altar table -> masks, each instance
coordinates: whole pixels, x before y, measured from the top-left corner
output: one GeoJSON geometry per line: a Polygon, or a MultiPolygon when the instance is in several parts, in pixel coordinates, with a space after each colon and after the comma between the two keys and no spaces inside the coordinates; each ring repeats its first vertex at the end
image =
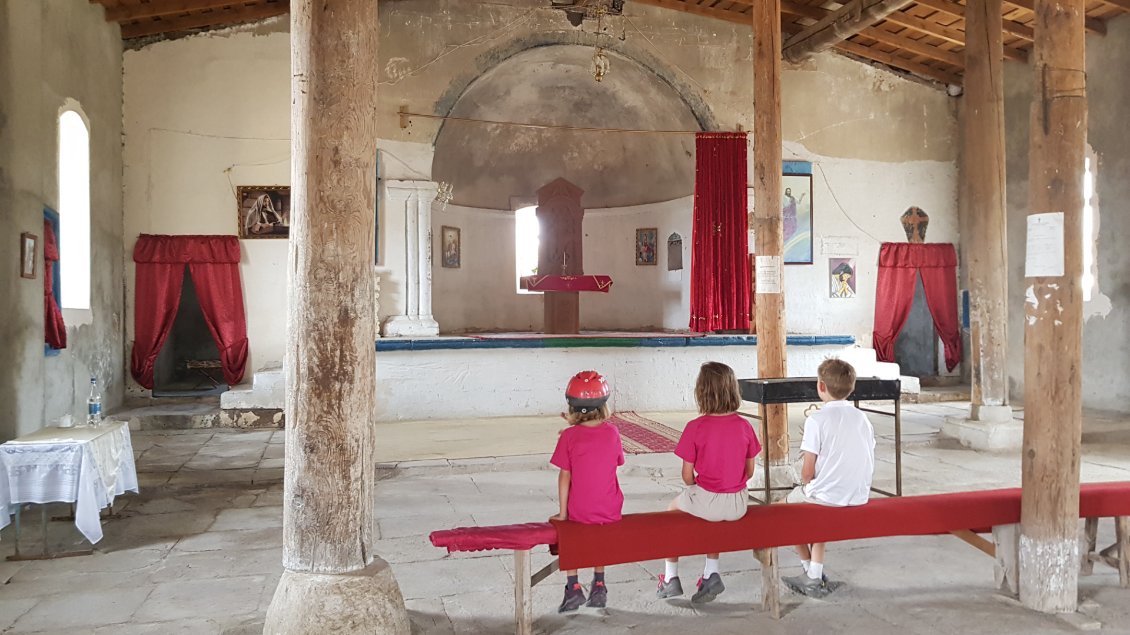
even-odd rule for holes
{"type": "Polygon", "coordinates": [[[48,427],[0,445],[0,528],[8,526],[12,512],[17,512],[17,529],[19,505],[29,503],[67,502],[75,504],[74,518],[76,528],[90,543],[97,543],[103,536],[99,511],[111,505],[115,497],[129,491],[138,492],[137,476],[129,430],[126,422],[114,421],[91,427],[82,426],[70,428],[48,427]]]}

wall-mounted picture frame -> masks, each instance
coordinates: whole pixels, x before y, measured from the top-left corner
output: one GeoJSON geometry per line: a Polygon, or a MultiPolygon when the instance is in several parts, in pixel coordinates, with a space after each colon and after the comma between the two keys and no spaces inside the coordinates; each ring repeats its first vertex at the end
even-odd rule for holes
{"type": "Polygon", "coordinates": [[[31,233],[25,232],[20,234],[20,277],[28,279],[34,279],[37,275],[39,257],[38,256],[38,249],[39,237],[31,233]]]}
{"type": "Polygon", "coordinates": [[[814,237],[813,214],[813,201],[811,164],[804,162],[786,162],[782,180],[782,218],[783,260],[784,264],[813,264],[813,247],[814,237]]]}
{"type": "Polygon", "coordinates": [[[854,258],[828,258],[830,282],[830,298],[854,298],[856,294],[856,280],[857,270],[854,258]]]}
{"type": "Polygon", "coordinates": [[[653,266],[657,264],[657,244],[658,228],[637,228],[636,232],[635,255],[635,264],[639,266],[653,266]]]}
{"type": "Polygon", "coordinates": [[[461,268],[461,244],[460,229],[456,227],[446,226],[442,226],[441,231],[441,265],[445,268],[461,268]]]}
{"type": "Polygon", "coordinates": [[[239,238],[244,239],[269,238],[288,238],[291,213],[291,194],[289,186],[238,186],[237,190],[239,238]]]}

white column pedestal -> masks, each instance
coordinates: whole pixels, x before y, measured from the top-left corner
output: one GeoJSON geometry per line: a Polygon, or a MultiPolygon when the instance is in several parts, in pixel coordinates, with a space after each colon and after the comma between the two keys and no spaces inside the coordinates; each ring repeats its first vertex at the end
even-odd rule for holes
{"type": "Polygon", "coordinates": [[[439,187],[433,181],[412,181],[394,180],[384,182],[380,194],[389,214],[404,214],[404,260],[405,282],[404,290],[405,304],[404,313],[388,318],[383,325],[382,334],[387,337],[438,336],[439,326],[432,315],[432,248],[431,209],[439,187]]]}
{"type": "Polygon", "coordinates": [[[970,417],[948,417],[941,430],[941,435],[958,440],[963,446],[982,451],[999,451],[1020,450],[1023,439],[1023,421],[1013,418],[1013,412],[1010,406],[972,405],[970,417]]]}

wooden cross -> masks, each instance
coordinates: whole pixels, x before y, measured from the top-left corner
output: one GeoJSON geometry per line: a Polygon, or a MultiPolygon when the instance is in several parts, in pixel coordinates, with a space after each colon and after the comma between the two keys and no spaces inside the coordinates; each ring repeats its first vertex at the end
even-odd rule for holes
{"type": "Polygon", "coordinates": [[[929,216],[919,207],[912,206],[905,211],[900,219],[906,233],[908,242],[913,243],[924,243],[929,220],[929,216]]]}

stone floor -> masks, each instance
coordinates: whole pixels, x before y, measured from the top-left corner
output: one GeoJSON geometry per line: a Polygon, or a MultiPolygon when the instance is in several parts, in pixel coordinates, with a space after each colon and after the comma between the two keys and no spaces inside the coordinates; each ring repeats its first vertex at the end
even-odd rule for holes
{"type": "MultiPolygon", "coordinates": [[[[94,555],[78,558],[0,563],[0,633],[231,633],[258,633],[280,573],[283,433],[279,431],[135,431],[133,436],[142,493],[121,498],[94,555]]],[[[549,633],[681,633],[708,629],[715,633],[789,633],[862,632],[883,634],[1072,633],[1078,628],[1063,619],[1031,613],[992,590],[992,562],[980,552],[949,536],[856,541],[830,548],[828,574],[847,583],[822,602],[784,594],[785,616],[778,622],[751,610],[760,592],[760,573],[750,554],[724,554],[722,564],[728,589],[714,604],[694,608],[685,600],[656,601],[653,595],[659,561],[609,568],[610,608],[560,616],[555,613],[563,581],[559,573],[534,589],[538,631],[549,633]]],[[[391,563],[410,610],[415,633],[512,633],[512,565],[509,554],[446,554],[427,543],[427,532],[444,528],[540,520],[556,511],[556,480],[546,461],[562,421],[546,418],[380,424],[379,538],[376,551],[391,563]]],[[[912,404],[904,407],[904,475],[907,494],[1017,485],[1019,456],[976,453],[936,438],[944,416],[967,412],[967,404],[912,404]]],[[[1130,480],[1130,418],[1089,415],[1086,421],[1082,470],[1085,481],[1130,480]]],[[[620,473],[628,512],[662,509],[678,490],[678,461],[671,455],[632,455],[620,473]]],[[[1109,633],[1130,633],[1130,591],[1118,587],[1116,572],[1097,566],[1095,575],[1082,579],[1083,614],[1075,619],[1109,633]]],[[[872,416],[879,439],[876,485],[893,486],[893,430],[888,418],[872,416]]],[[[41,549],[39,512],[26,512],[21,546],[26,554],[41,549]]],[[[49,538],[54,550],[80,543],[70,523],[51,522],[49,538]]],[[[685,413],[650,413],[650,417],[680,428],[689,417],[685,413]]],[[[681,565],[684,579],[695,580],[703,560],[690,557],[681,565]]],[[[0,556],[13,553],[12,527],[0,532],[0,556]]],[[[783,573],[798,571],[796,556],[781,550],[783,573]]],[[[1104,521],[1099,536],[1109,544],[1114,530],[1104,521]]],[[[804,419],[801,407],[789,411],[794,428],[804,419]]],[[[537,553],[535,567],[549,561],[548,553],[537,553]]]]}

